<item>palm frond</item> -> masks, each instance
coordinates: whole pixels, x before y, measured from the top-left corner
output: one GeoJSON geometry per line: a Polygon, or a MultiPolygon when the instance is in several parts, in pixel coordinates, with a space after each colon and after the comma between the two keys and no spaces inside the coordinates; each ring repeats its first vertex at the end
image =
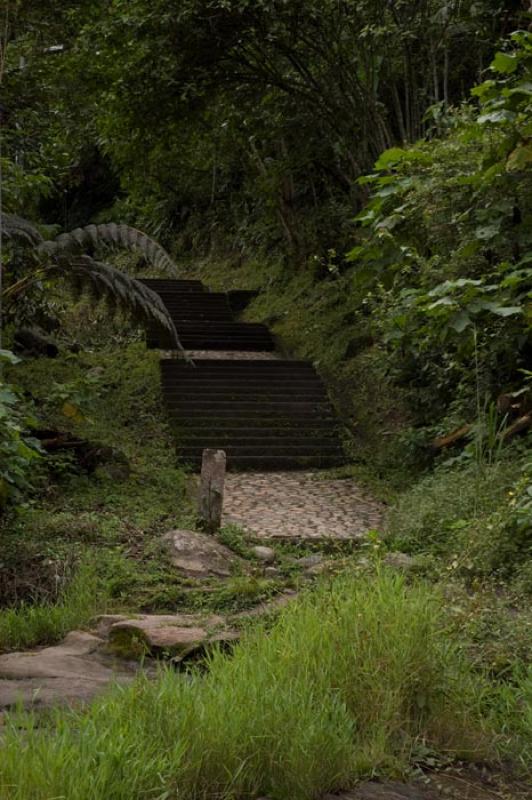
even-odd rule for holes
{"type": "Polygon", "coordinates": [[[17,215],[9,213],[2,212],[1,216],[2,228],[2,234],[7,239],[21,242],[32,247],[39,247],[43,242],[43,238],[37,228],[27,220],[17,215]]]}
{"type": "Polygon", "coordinates": [[[63,254],[76,255],[88,249],[93,250],[102,246],[113,248],[124,248],[130,250],[140,250],[149,262],[155,267],[173,276],[178,275],[178,269],[164,248],[144,233],[125,224],[106,223],[106,224],[93,225],[77,228],[73,231],[61,234],[51,241],[44,242],[39,246],[38,251],[43,254],[47,254],[54,257],[63,254]]]}
{"type": "Polygon", "coordinates": [[[141,324],[154,324],[169,333],[176,349],[185,354],[173,322],[159,295],[142,283],[108,264],[98,261],[87,255],[73,257],[65,254],[60,257],[56,257],[55,262],[50,271],[51,275],[66,279],[78,295],[81,290],[89,292],[92,298],[97,301],[105,300],[110,301],[110,308],[124,310],[141,324]]]}

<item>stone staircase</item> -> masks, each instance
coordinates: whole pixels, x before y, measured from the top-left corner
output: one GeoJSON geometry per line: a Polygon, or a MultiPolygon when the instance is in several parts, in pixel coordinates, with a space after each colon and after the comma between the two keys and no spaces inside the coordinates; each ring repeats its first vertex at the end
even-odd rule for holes
{"type": "MultiPolygon", "coordinates": [[[[227,453],[229,469],[258,469],[326,468],[344,463],[344,456],[338,430],[338,422],[322,381],[310,362],[277,358],[272,352],[275,346],[267,326],[235,320],[227,294],[207,292],[199,281],[145,280],[146,284],[159,293],[170,312],[184,348],[193,352],[194,365],[177,358],[162,358],[161,371],[163,395],[176,438],[180,459],[196,467],[200,466],[203,448],[222,448],[227,453]]],[[[148,332],[148,345],[164,349],[171,347],[163,333],[154,329],[148,332]]],[[[239,292],[233,306],[245,306],[245,294],[239,292]]]]}
{"type": "MultiPolygon", "coordinates": [[[[200,281],[180,281],[147,279],[143,282],[159,294],[168,309],[173,320],[184,348],[190,350],[257,351],[272,351],[276,348],[266,325],[236,321],[227,294],[207,291],[200,281]]],[[[148,334],[148,346],[172,349],[172,343],[162,332],[152,327],[148,334]]]]}

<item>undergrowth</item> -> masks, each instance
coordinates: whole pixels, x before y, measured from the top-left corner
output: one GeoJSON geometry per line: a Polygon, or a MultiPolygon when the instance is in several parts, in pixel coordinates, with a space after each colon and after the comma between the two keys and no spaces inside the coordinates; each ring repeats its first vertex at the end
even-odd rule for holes
{"type": "Polygon", "coordinates": [[[248,633],[230,658],[220,652],[213,653],[207,673],[191,672],[184,676],[166,671],[154,682],[140,679],[134,686],[114,690],[83,713],[58,711],[51,720],[54,728],[40,728],[28,718],[14,717],[7,727],[0,764],[0,784],[5,800],[43,800],[57,796],[86,800],[186,797],[191,798],[246,798],[265,794],[277,800],[306,800],[351,785],[359,776],[403,772],[429,751],[476,761],[514,749],[514,757],[525,759],[527,743],[515,711],[527,687],[524,682],[501,694],[471,669],[446,627],[440,603],[426,585],[407,587],[402,579],[382,573],[377,578],[364,580],[343,576],[298,600],[267,632],[258,627],[248,633]],[[501,704],[506,706],[504,735],[495,732],[501,704]]]}
{"type": "Polygon", "coordinates": [[[62,638],[72,629],[86,626],[98,614],[104,613],[107,609],[109,602],[106,584],[100,580],[93,564],[84,563],[80,565],[72,579],[59,594],[55,603],[23,604],[17,607],[0,610],[0,650],[19,649],[52,643],[62,638]]]}

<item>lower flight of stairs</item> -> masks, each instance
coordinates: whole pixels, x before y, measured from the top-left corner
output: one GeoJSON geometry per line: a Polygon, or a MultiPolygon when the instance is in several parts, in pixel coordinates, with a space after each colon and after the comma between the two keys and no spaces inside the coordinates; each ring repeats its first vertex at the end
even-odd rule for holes
{"type": "MultiPolygon", "coordinates": [[[[205,448],[224,449],[230,469],[258,469],[328,468],[345,462],[339,431],[339,424],[323,383],[312,365],[304,361],[278,359],[265,354],[275,346],[266,326],[234,321],[227,296],[221,293],[209,293],[197,282],[190,288],[183,282],[162,281],[145,281],[161,295],[174,320],[181,342],[187,350],[225,351],[220,358],[195,358],[193,365],[180,358],[165,358],[160,361],[163,396],[174,434],[180,459],[194,467],[201,466],[202,453],[205,448]],[[235,358],[230,351],[249,351],[249,357],[235,358]]],[[[157,331],[150,331],[148,339],[152,346],[165,348],[164,337],[157,331]]],[[[242,307],[246,301],[245,293],[239,293],[232,305],[242,307]]]]}
{"type": "Polygon", "coordinates": [[[227,455],[229,468],[277,468],[330,467],[343,463],[344,457],[338,431],[338,423],[322,382],[308,362],[272,360],[196,360],[194,366],[177,359],[164,359],[161,363],[163,395],[176,437],[180,458],[193,466],[200,466],[203,448],[224,449],[227,455]]]}

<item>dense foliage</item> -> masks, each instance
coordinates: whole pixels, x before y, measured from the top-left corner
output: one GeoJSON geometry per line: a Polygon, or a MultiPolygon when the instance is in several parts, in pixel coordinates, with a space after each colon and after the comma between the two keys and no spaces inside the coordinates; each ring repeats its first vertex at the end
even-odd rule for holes
{"type": "Polygon", "coordinates": [[[175,8],[164,1],[102,2],[64,4],[52,15],[25,2],[12,4],[13,35],[6,66],[9,154],[24,153],[24,168],[53,178],[52,201],[44,204],[51,218],[66,226],[78,223],[114,200],[120,182],[119,209],[154,232],[187,231],[182,242],[204,249],[213,244],[242,253],[258,246],[284,248],[299,262],[314,252],[321,254],[345,239],[350,208],[363,202],[365,193],[355,182],[388,146],[413,140],[437,127],[446,108],[461,100],[489,62],[496,38],[512,30],[519,22],[521,2],[420,0],[416,3],[357,0],[291,0],[188,0],[175,8]]]}
{"type": "Polygon", "coordinates": [[[362,180],[373,190],[369,202],[358,218],[369,233],[351,252],[355,291],[372,291],[377,330],[391,356],[397,377],[427,390],[424,401],[427,412],[448,408],[460,384],[474,385],[474,374],[491,397],[519,382],[519,370],[525,369],[531,355],[530,328],[532,320],[532,200],[531,185],[532,155],[532,34],[519,32],[495,55],[489,79],[472,90],[481,103],[478,110],[466,104],[446,117],[448,133],[406,149],[394,148],[383,153],[376,164],[376,172],[362,180]]]}

